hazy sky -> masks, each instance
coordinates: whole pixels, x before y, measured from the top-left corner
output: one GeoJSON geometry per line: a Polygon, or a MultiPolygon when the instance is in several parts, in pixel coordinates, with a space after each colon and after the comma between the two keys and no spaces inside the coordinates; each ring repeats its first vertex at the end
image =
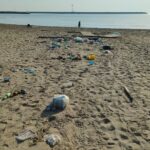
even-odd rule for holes
{"type": "Polygon", "coordinates": [[[143,11],[150,12],[150,0],[0,0],[0,11],[6,10],[23,11],[71,11],[72,9],[72,3],[73,5],[74,11],[143,11]]]}

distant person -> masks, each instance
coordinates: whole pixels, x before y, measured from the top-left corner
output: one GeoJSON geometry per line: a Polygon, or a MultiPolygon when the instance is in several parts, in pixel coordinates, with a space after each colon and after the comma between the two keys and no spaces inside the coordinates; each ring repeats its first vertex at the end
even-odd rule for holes
{"type": "Polygon", "coordinates": [[[78,28],[82,27],[81,26],[81,22],[79,20],[78,24],[78,28]]]}
{"type": "Polygon", "coordinates": [[[29,28],[33,27],[29,24],[27,24],[27,27],[29,28]]]}

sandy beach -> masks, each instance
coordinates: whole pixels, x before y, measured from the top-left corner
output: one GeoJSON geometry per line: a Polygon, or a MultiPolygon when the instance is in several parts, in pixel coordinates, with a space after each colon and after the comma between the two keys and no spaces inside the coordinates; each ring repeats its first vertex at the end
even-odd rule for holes
{"type": "Polygon", "coordinates": [[[134,30],[88,29],[62,28],[37,27],[27,28],[26,26],[4,25],[0,25],[0,96],[2,97],[6,94],[23,88],[27,93],[23,95],[19,94],[0,101],[0,150],[47,150],[51,149],[56,150],[150,150],[150,30],[134,30]],[[55,94],[65,94],[70,98],[70,102],[64,111],[53,114],[44,114],[44,110],[49,104],[55,94]],[[89,40],[86,37],[82,43],[75,42],[74,37],[81,36],[81,31],[88,32],[97,35],[105,35],[114,32],[119,32],[122,36],[118,38],[101,38],[97,41],[89,40]],[[30,130],[37,134],[37,139],[30,139],[20,143],[16,143],[16,135],[25,130],[30,130]],[[43,140],[44,135],[54,133],[60,134],[61,142],[52,148],[43,140]],[[97,58],[92,62],[95,64],[89,65],[89,60],[84,58],[90,54],[94,54],[97,58]],[[39,36],[57,36],[68,37],[56,42],[57,38],[39,38],[39,36]],[[111,53],[106,53],[103,49],[103,45],[108,45],[112,48],[111,53]],[[75,55],[79,54],[82,60],[74,60],[70,58],[70,54],[75,55]],[[132,97],[132,101],[125,92],[124,87],[128,87],[129,93],[132,97]],[[53,42],[58,44],[58,48],[51,48],[53,42]],[[5,77],[9,77],[10,82],[3,82],[5,77]],[[33,68],[28,72],[24,72],[24,68],[33,68]],[[70,82],[70,86],[64,86],[70,82]]]}

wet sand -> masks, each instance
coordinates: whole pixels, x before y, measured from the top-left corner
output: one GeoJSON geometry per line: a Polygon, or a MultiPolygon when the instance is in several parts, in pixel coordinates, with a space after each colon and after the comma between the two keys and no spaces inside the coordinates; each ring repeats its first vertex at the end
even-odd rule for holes
{"type": "Polygon", "coordinates": [[[81,43],[76,43],[73,39],[67,40],[60,43],[61,47],[53,50],[48,48],[52,43],[53,39],[40,39],[39,36],[71,36],[78,33],[68,33],[68,31],[75,32],[80,30],[71,28],[57,28],[39,27],[29,28],[22,26],[4,25],[0,25],[0,94],[1,96],[16,89],[23,88],[27,91],[27,95],[19,95],[12,97],[0,102],[0,150],[47,150],[51,149],[43,140],[43,136],[50,133],[58,133],[61,137],[61,143],[55,146],[53,150],[150,150],[150,70],[150,30],[117,30],[95,29],[80,29],[82,30],[89,31],[98,35],[113,32],[121,32],[122,38],[101,38],[99,42],[90,43],[85,42],[81,43]],[[43,115],[43,111],[50,102],[55,94],[64,94],[69,96],[70,100],[69,106],[62,112],[52,115],[51,114],[43,115]],[[19,144],[15,141],[15,136],[26,129],[30,129],[38,135],[37,141],[28,140],[19,144]],[[82,57],[92,53],[96,55],[95,65],[89,65],[86,59],[75,61],[68,59],[68,54],[72,52],[74,54],[79,53],[82,57]],[[102,49],[102,43],[113,47],[112,51],[113,55],[105,55],[102,49]],[[123,89],[124,85],[128,88],[133,98],[131,103],[123,89]],[[36,74],[25,73],[21,70],[28,67],[33,68],[36,72],[36,74]],[[3,78],[7,76],[11,77],[10,83],[3,83],[3,78]],[[73,82],[71,87],[63,87],[63,83],[73,82]],[[62,60],[59,56],[66,58],[62,60]]]}

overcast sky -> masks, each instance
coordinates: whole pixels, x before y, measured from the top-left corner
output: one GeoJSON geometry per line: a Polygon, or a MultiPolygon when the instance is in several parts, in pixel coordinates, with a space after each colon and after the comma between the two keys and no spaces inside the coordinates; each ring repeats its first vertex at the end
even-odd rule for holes
{"type": "Polygon", "coordinates": [[[143,11],[150,12],[150,0],[0,0],[0,11],[8,10],[19,11],[71,11],[72,9],[72,3],[74,11],[143,11]]]}

